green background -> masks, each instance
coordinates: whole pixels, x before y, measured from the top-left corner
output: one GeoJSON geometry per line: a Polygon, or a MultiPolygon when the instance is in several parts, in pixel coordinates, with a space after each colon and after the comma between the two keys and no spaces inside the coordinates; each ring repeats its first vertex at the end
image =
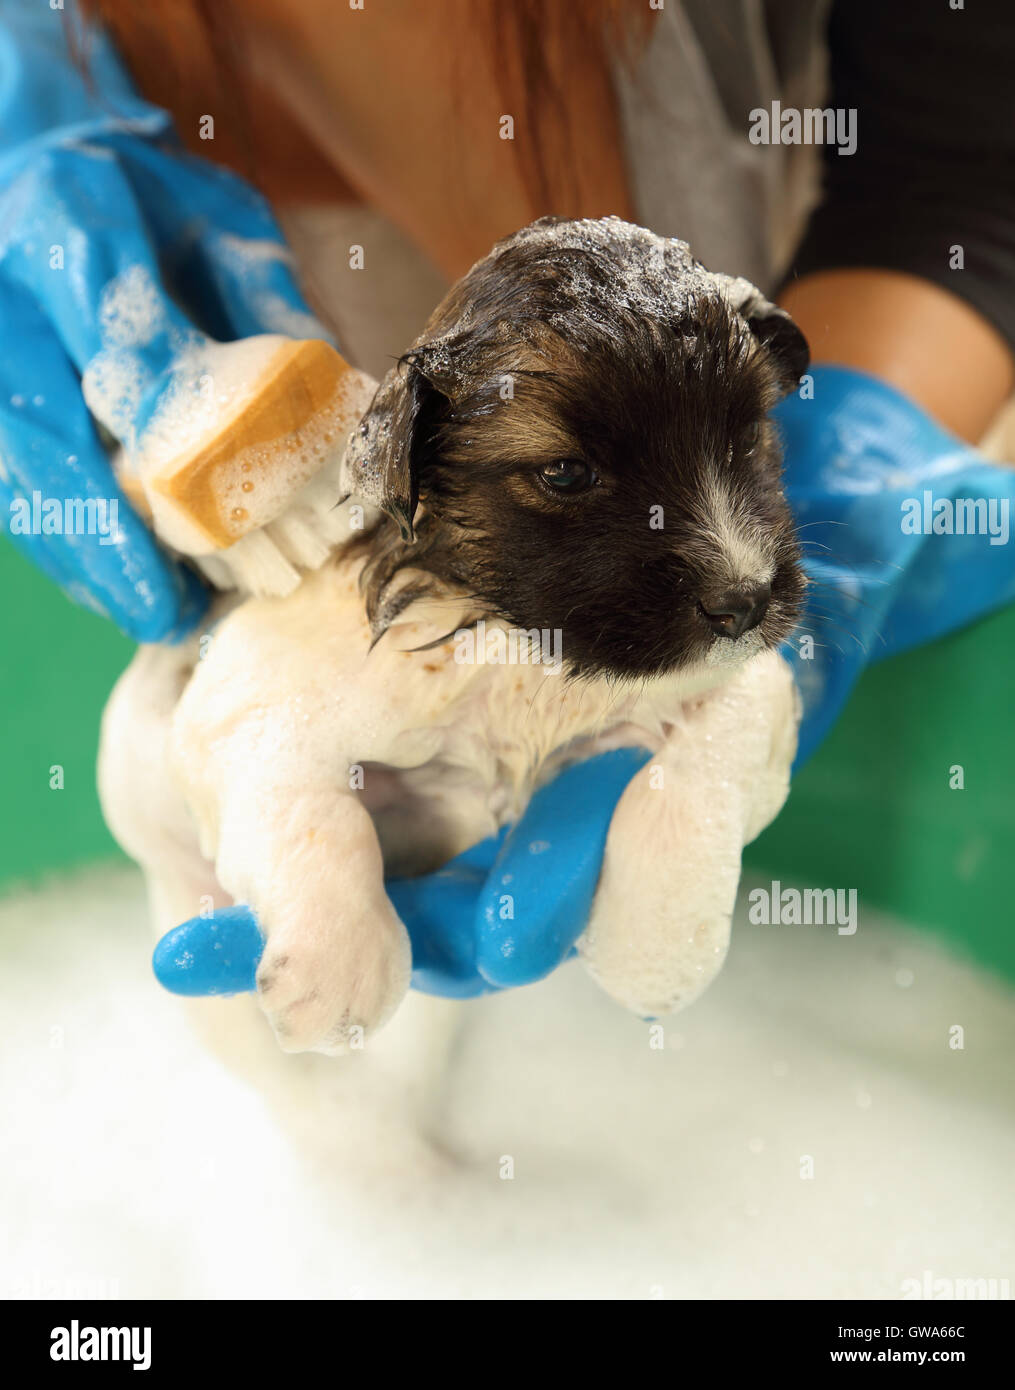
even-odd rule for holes
{"type": "MultiPolygon", "coordinates": [[[[832,736],[797,779],[787,808],[746,854],[747,866],[778,878],[818,887],[857,888],[862,929],[864,906],[880,907],[939,934],[973,957],[1015,979],[1011,862],[1015,852],[1015,812],[1012,717],[1015,688],[1015,607],[929,648],[891,660],[867,672],[832,736]],[[964,770],[965,790],[950,790],[949,769],[959,763],[964,770]]],[[[75,607],[4,539],[0,544],[0,711],[3,717],[2,800],[0,807],[0,890],[100,858],[122,857],[102,822],[93,779],[100,713],[114,681],[134,649],[109,623],[75,607]],[[50,790],[50,767],[64,767],[64,790],[50,790]]]]}

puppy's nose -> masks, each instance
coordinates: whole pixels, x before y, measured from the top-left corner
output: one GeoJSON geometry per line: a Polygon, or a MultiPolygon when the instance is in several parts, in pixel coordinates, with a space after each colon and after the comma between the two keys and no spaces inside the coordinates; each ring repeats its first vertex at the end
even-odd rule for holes
{"type": "Polygon", "coordinates": [[[749,588],[702,595],[699,600],[700,611],[715,633],[735,640],[758,625],[765,616],[771,596],[771,588],[769,583],[749,588]]]}

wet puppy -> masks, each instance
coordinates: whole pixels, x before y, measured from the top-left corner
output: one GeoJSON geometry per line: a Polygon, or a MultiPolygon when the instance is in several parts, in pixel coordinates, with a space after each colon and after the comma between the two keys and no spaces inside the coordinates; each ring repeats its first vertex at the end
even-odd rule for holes
{"type": "Polygon", "coordinates": [[[159,933],[211,903],[249,902],[268,937],[258,976],[258,997],[284,1049],[337,1053],[390,1018],[409,986],[409,938],[383,888],[384,874],[430,870],[519,815],[535,788],[570,762],[618,745],[647,746],[655,756],[630,783],[614,814],[581,955],[602,986],[630,1008],[657,1015],[688,1003],[715,976],[725,954],[742,848],[775,815],[785,797],[798,722],[790,670],[773,649],[793,628],[803,586],[792,522],[780,488],[778,447],[765,414],[806,369],[807,347],[792,322],[746,282],[706,272],[683,245],[613,219],[579,223],[544,220],[502,243],[450,292],[417,342],[383,382],[346,453],[347,505],[367,514],[369,528],[284,600],[249,599],[220,612],[209,648],[144,649],[114,692],[105,720],[100,779],[107,819],[149,876],[159,933]],[[559,677],[540,658],[545,633],[560,652],[559,677]]]}
{"type": "Polygon", "coordinates": [[[393,613],[383,602],[387,584],[402,567],[413,566],[465,588],[481,611],[525,629],[560,630],[568,670],[581,675],[652,677],[707,657],[716,637],[735,639],[756,628],[755,647],[775,646],[793,628],[803,588],[793,523],[779,485],[780,454],[766,413],[807,369],[807,345],[791,320],[745,281],[711,274],[693,260],[686,246],[614,219],[577,223],[545,218],[498,246],[453,289],[412,348],[385,380],[348,453],[355,487],[401,523],[377,537],[367,576],[369,610],[379,630],[393,613]]]}

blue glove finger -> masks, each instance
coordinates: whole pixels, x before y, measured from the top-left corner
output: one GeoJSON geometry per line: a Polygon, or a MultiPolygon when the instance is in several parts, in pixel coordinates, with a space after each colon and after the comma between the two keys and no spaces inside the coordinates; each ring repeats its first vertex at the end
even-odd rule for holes
{"type": "MultiPolygon", "coordinates": [[[[433,874],[414,880],[390,880],[386,886],[393,904],[411,933],[413,963],[412,986],[424,992],[459,998],[473,997],[490,989],[475,969],[476,942],[473,926],[477,898],[500,840],[493,837],[433,874]]],[[[186,996],[231,994],[253,991],[264,942],[254,911],[244,905],[218,911],[211,917],[195,917],[168,932],[158,943],[152,960],[156,978],[170,992],[186,996]]]]}
{"type": "Polygon", "coordinates": [[[255,987],[257,966],[263,950],[264,941],[252,911],[243,905],[216,910],[212,916],[194,918],[167,933],[156,946],[153,956],[153,970],[160,983],[173,993],[188,996],[220,996],[252,991],[255,987]]]}
{"type": "Polygon", "coordinates": [[[7,285],[0,274],[0,301],[3,305],[5,333],[0,341],[0,499],[5,525],[15,543],[76,601],[108,616],[136,641],[173,641],[200,621],[206,605],[206,592],[195,576],[169,560],[120,492],[81,396],[77,377],[39,308],[24,291],[7,285]]]}
{"type": "MultiPolygon", "coordinates": [[[[427,993],[467,999],[490,989],[475,968],[476,942],[473,926],[477,899],[502,836],[485,841],[435,873],[417,879],[388,881],[387,891],[412,940],[413,987],[427,993]]],[[[249,907],[238,906],[216,912],[213,917],[195,917],[168,932],[158,943],[152,960],[155,976],[168,991],[182,995],[220,995],[251,991],[256,987],[256,971],[265,944],[254,913],[249,907]]]]}
{"type": "MultiPolygon", "coordinates": [[[[569,955],[586,924],[612,814],[627,784],[651,756],[643,749],[619,749],[570,767],[537,793],[515,828],[478,844],[430,876],[387,881],[388,895],[411,935],[414,989],[460,999],[537,980],[551,971],[569,955]]],[[[166,989],[179,994],[224,993],[252,989],[263,942],[250,908],[229,908],[236,933],[223,948],[223,914],[190,920],[166,935],[155,950],[155,973],[166,989]],[[223,956],[229,956],[231,974],[223,971],[223,956]]]]}
{"type": "Polygon", "coordinates": [[[535,794],[520,821],[508,834],[480,894],[475,915],[478,971],[487,982],[502,989],[528,983],[547,975],[569,955],[586,924],[599,875],[610,821],[626,786],[651,756],[645,749],[627,748],[610,751],[568,768],[535,794]]]}
{"type": "MultiPolygon", "coordinates": [[[[385,886],[412,939],[413,986],[427,992],[462,998],[485,992],[487,986],[476,973],[473,921],[477,896],[503,839],[503,834],[481,842],[435,873],[417,879],[390,879],[385,886]]],[[[169,992],[188,995],[237,993],[253,990],[264,941],[252,908],[238,906],[216,912],[213,917],[194,917],[168,933],[159,942],[152,961],[156,977],[169,992]]]]}
{"type": "Polygon", "coordinates": [[[466,999],[489,991],[490,987],[476,969],[477,937],[474,929],[476,905],[506,831],[476,845],[434,873],[412,879],[391,879],[386,882],[387,893],[411,937],[413,966],[412,985],[421,992],[466,999]]]}
{"type": "Polygon", "coordinates": [[[923,522],[938,501],[950,504],[959,498],[993,500],[998,524],[1015,506],[1015,471],[992,465],[940,427],[898,391],[865,374],[828,365],[812,368],[813,397],[790,396],[773,412],[784,439],[787,493],[799,526],[811,588],[803,623],[782,651],[792,664],[805,706],[796,766],[805,761],[832,727],[865,664],[938,638],[1015,599],[1015,548],[1009,534],[925,533],[923,522]],[[910,520],[919,506],[919,530],[910,520]]]}

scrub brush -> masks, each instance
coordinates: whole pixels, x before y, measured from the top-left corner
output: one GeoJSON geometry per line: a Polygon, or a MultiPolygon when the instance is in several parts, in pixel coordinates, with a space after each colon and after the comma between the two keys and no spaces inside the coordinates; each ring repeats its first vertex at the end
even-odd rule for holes
{"type": "Polygon", "coordinates": [[[299,584],[302,572],[320,567],[338,544],[351,538],[350,516],[339,504],[348,499],[340,472],[348,438],[373,398],[377,382],[351,367],[328,342],[263,335],[227,344],[201,339],[178,356],[146,423],[117,455],[114,466],[123,489],[163,542],[195,563],[218,589],[237,589],[260,596],[288,594],[299,584]]]}

